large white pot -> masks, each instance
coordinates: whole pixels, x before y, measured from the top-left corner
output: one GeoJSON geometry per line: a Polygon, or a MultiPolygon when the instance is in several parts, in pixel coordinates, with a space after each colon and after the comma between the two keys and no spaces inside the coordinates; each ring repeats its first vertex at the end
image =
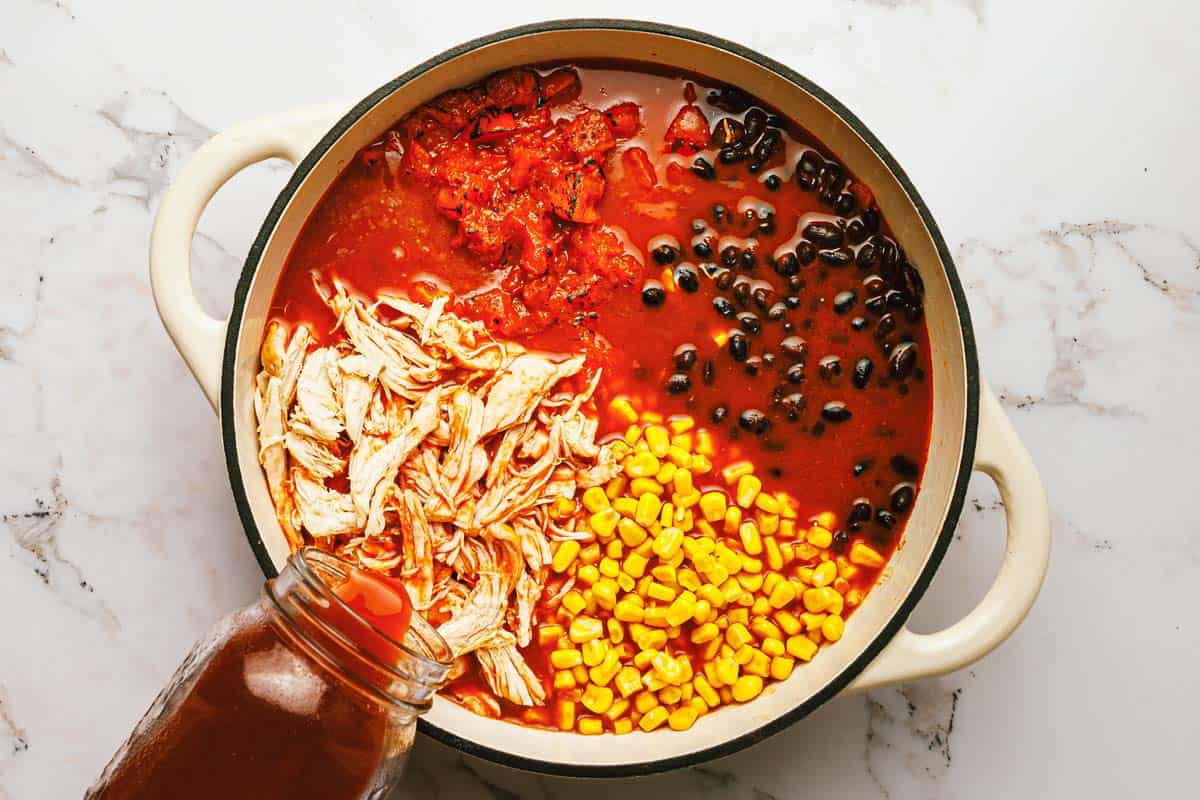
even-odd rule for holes
{"type": "Polygon", "coordinates": [[[603,20],[572,20],[518,28],[475,40],[435,57],[372,93],[346,113],[343,105],[302,110],[241,125],[212,138],[183,169],[160,205],[149,254],[154,294],[163,322],[208,398],[220,412],[232,489],[253,551],[268,576],[274,574],[289,554],[258,462],[252,388],[271,297],[287,255],[308,214],[353,155],[410,110],[445,91],[509,66],[557,60],[618,57],[696,71],[740,87],[804,123],[849,169],[872,188],[885,217],[923,278],[931,346],[934,410],[931,443],[923,482],[902,542],[880,582],[848,622],[841,642],[748,705],[725,708],[701,718],[691,730],[580,738],[577,734],[542,731],[477,716],[448,701],[438,700],[422,722],[423,732],[472,754],[530,770],[569,775],[614,777],[676,768],[734,752],[791,725],[839,692],[854,692],[952,671],[981,658],[1013,632],[1034,602],[1049,560],[1050,528],[1047,500],[1034,466],[993,395],[980,378],[967,305],[947,248],[929,212],[902,170],[864,124],[828,94],[788,68],[743,47],[699,33],[653,24],[603,20]],[[212,319],[196,303],[189,277],[189,246],[201,212],[218,187],[244,167],[270,157],[284,157],[298,166],[272,207],[247,258],[228,321],[212,319]],[[972,470],[982,470],[996,481],[1005,504],[1008,536],[1003,564],[989,593],[964,619],[937,634],[921,635],[906,629],[905,620],[929,584],[951,540],[972,470]]]}

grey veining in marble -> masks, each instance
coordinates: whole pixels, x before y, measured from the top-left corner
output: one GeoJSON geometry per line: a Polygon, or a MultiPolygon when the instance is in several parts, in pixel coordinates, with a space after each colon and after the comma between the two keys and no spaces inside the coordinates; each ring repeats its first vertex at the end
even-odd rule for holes
{"type": "MultiPolygon", "coordinates": [[[[726,34],[800,70],[844,100],[887,144],[921,189],[951,245],[972,306],[982,365],[1043,472],[1055,520],[1055,552],[1043,594],[1023,627],[988,659],[945,678],[831,702],[802,723],[750,750],[699,768],[615,785],[536,777],[466,757],[428,740],[419,742],[399,797],[592,798],[608,796],[951,798],[1185,796],[1195,788],[1193,753],[1200,741],[1200,638],[1196,618],[1200,555],[1195,462],[1200,449],[1200,223],[1194,189],[1200,184],[1200,58],[1193,42],[1200,11],[1185,2],[1042,2],[983,0],[830,0],[824,3],[662,3],[616,0],[601,7],[544,2],[417,6],[376,0],[347,3],[8,0],[0,10],[0,528],[6,557],[0,560],[0,799],[78,798],[197,636],[222,614],[250,600],[261,581],[233,511],[215,419],[157,321],[149,292],[145,252],[153,211],[179,167],[211,133],[258,114],[360,95],[444,47],[510,25],[575,14],[652,18],[726,34]]],[[[247,170],[218,194],[193,245],[194,277],[205,308],[225,312],[242,256],[289,167],[280,161],[247,170]]],[[[953,548],[913,620],[919,630],[935,630],[960,618],[988,587],[1003,547],[1003,510],[989,481],[977,475],[953,548]]]]}

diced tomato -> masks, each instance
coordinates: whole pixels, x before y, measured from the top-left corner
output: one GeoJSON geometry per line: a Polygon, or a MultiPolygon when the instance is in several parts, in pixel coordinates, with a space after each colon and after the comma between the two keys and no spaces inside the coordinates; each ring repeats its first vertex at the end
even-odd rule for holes
{"type": "Polygon", "coordinates": [[[624,151],[622,157],[625,168],[636,183],[643,188],[651,188],[657,184],[657,178],[654,167],[646,151],[640,147],[633,147],[624,151]]]}
{"type": "Polygon", "coordinates": [[[536,73],[526,68],[516,68],[499,73],[486,80],[486,90],[488,99],[491,104],[505,111],[519,111],[534,107],[539,103],[538,77],[536,73]]]}
{"type": "Polygon", "coordinates": [[[707,119],[699,107],[690,103],[681,108],[668,128],[665,137],[666,151],[691,154],[708,146],[711,139],[711,134],[707,119]]]}
{"type": "Polygon", "coordinates": [[[581,223],[594,223],[600,219],[595,206],[602,197],[605,189],[606,182],[602,173],[597,165],[592,163],[570,172],[565,173],[556,180],[549,191],[549,197],[555,214],[565,221],[581,223]]]}
{"type": "Polygon", "coordinates": [[[641,126],[640,113],[640,108],[635,102],[626,102],[615,105],[603,112],[613,135],[619,139],[626,139],[635,135],[641,126]]]}
{"type": "Polygon", "coordinates": [[[604,115],[600,111],[592,110],[575,117],[565,128],[568,146],[581,160],[600,157],[615,147],[616,142],[604,115]]]}
{"type": "Polygon", "coordinates": [[[425,109],[429,116],[452,132],[456,132],[466,126],[469,121],[480,113],[485,108],[485,99],[481,93],[456,90],[446,93],[436,98],[427,105],[425,109]]]}
{"type": "Polygon", "coordinates": [[[451,187],[444,187],[438,190],[435,200],[435,205],[440,213],[448,218],[456,221],[462,219],[463,211],[463,201],[461,190],[457,190],[451,187]]]}
{"type": "Polygon", "coordinates": [[[540,79],[542,105],[568,102],[579,96],[581,85],[578,74],[575,70],[565,68],[556,71],[540,79]]]}
{"type": "Polygon", "coordinates": [[[866,185],[858,181],[852,181],[849,187],[849,192],[855,196],[859,209],[868,209],[872,207],[874,203],[873,193],[866,185]]]}
{"type": "Polygon", "coordinates": [[[405,175],[420,181],[428,180],[432,167],[432,158],[429,152],[420,142],[413,140],[406,146],[401,165],[401,172],[405,175]]]}
{"type": "Polygon", "coordinates": [[[470,138],[474,143],[485,144],[499,141],[514,135],[518,132],[516,117],[510,112],[497,112],[482,115],[476,119],[470,133],[470,138]]]}

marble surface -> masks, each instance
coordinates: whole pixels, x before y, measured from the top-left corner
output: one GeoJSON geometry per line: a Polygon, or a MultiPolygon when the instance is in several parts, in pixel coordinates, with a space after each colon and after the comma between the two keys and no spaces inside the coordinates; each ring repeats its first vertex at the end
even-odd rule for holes
{"type": "MultiPolygon", "coordinates": [[[[931,205],[953,250],[972,305],[983,367],[1043,472],[1054,514],[1055,551],[1042,596],[1020,631],[984,661],[944,678],[831,702],[803,723],[750,750],[700,768],[618,785],[544,779],[467,758],[430,741],[420,741],[399,797],[661,797],[666,796],[931,798],[1181,796],[1195,783],[1193,755],[1200,736],[1200,645],[1195,588],[1200,581],[1200,527],[1193,502],[1200,433],[1195,397],[1200,381],[1200,228],[1193,191],[1200,181],[1197,30],[1200,10],[1185,2],[999,2],[995,0],[832,0],[822,3],[611,2],[580,7],[546,2],[417,7],[381,0],[338,3],[7,0],[0,9],[0,616],[0,798],[78,798],[190,645],[216,618],[251,599],[261,581],[234,513],[214,417],[161,328],[149,294],[145,252],[152,215],[173,174],[205,138],[236,121],[290,107],[361,95],[417,61],[470,37],[523,22],[590,13],[658,19],[710,30],[761,50],[810,76],[848,104],[887,143],[931,205]]],[[[289,166],[273,162],[253,168],[223,189],[205,215],[194,247],[196,278],[207,308],[227,310],[240,260],[289,166]]],[[[1002,550],[1002,515],[993,486],[977,475],[950,555],[914,618],[918,630],[934,630],[959,618],[986,591],[1002,550]]]]}

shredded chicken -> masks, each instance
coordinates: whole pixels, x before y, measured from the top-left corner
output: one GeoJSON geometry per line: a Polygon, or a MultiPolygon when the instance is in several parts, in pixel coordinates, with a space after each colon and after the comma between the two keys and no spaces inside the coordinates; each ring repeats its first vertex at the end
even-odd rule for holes
{"type": "Polygon", "coordinates": [[[495,341],[481,325],[450,313],[443,298],[426,306],[401,297],[381,297],[372,307],[337,285],[324,297],[337,319],[335,344],[315,348],[308,330],[299,326],[288,339],[273,331],[265,344],[254,400],[259,426],[260,457],[279,521],[293,547],[313,542],[369,568],[402,577],[418,611],[438,614],[440,633],[453,650],[460,672],[471,657],[495,696],[520,705],[544,705],[547,691],[518,649],[530,644],[549,570],[552,542],[582,535],[550,518],[550,503],[613,478],[621,469],[608,447],[596,443],[597,422],[589,406],[599,375],[579,393],[560,385],[583,370],[583,356],[532,352],[515,343],[495,341]],[[386,308],[386,320],[374,312],[386,308]]]}

